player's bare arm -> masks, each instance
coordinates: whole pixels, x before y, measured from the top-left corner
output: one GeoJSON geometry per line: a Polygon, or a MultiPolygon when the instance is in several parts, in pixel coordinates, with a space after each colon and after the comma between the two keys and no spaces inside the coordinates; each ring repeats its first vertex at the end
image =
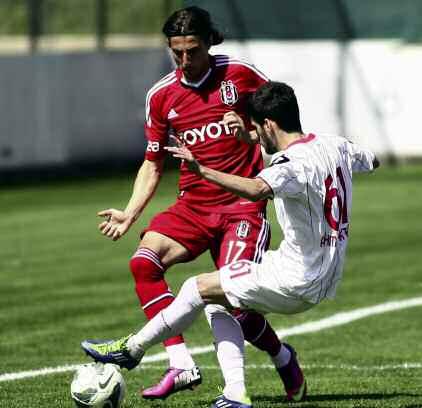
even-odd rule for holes
{"type": "Polygon", "coordinates": [[[172,153],[174,157],[184,160],[187,165],[189,170],[232,193],[252,201],[256,201],[267,198],[272,196],[272,191],[266,182],[259,178],[254,178],[254,179],[228,174],[203,166],[197,161],[192,153],[188,148],[177,141],[178,145],[177,147],[166,147],[165,149],[172,153]]]}
{"type": "Polygon", "coordinates": [[[213,183],[218,185],[228,191],[239,196],[247,199],[251,201],[256,201],[272,197],[272,191],[266,182],[259,178],[253,178],[253,179],[224,173],[201,165],[198,166],[199,175],[205,179],[213,183]]]}
{"type": "Polygon", "coordinates": [[[101,233],[115,241],[124,235],[138,218],[154,194],[161,178],[164,160],[154,161],[145,160],[139,170],[136,178],[134,184],[132,195],[124,211],[113,209],[104,210],[99,212],[98,215],[107,219],[98,225],[101,233]]]}
{"type": "Polygon", "coordinates": [[[256,131],[249,132],[246,128],[243,120],[235,111],[231,111],[224,114],[223,119],[223,123],[231,129],[233,133],[238,139],[243,141],[249,144],[257,144],[259,141],[256,131]]]}

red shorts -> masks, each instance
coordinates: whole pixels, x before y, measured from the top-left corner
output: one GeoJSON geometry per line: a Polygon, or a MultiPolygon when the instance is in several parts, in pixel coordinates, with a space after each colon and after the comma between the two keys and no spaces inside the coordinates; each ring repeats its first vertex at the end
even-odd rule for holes
{"type": "Polygon", "coordinates": [[[152,231],[168,236],[185,247],[190,253],[189,261],[194,259],[204,252],[209,249],[217,269],[233,261],[244,259],[259,263],[264,252],[268,248],[270,240],[270,227],[264,212],[240,213],[242,214],[200,212],[197,208],[193,209],[184,203],[178,201],[165,211],[156,215],[151,221],[149,225],[143,232],[152,231]]]}

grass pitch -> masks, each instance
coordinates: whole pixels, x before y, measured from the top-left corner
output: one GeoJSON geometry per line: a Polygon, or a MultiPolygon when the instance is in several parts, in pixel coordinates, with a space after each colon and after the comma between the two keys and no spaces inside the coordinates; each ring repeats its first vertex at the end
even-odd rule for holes
{"type": "MultiPolygon", "coordinates": [[[[137,234],[153,215],[173,202],[176,195],[177,173],[169,172],[165,176],[157,194],[138,223],[126,237],[115,243],[103,238],[97,230],[96,212],[107,207],[123,208],[129,196],[134,176],[73,181],[37,186],[3,188],[0,192],[0,380],[3,374],[89,362],[78,347],[81,339],[92,337],[109,338],[121,336],[138,327],[145,321],[137,302],[127,261],[138,244],[137,234]]],[[[275,328],[286,328],[341,312],[391,301],[422,296],[422,224],[420,219],[422,207],[422,165],[394,168],[382,168],[374,175],[356,177],[350,241],[344,276],[336,301],[327,301],[307,313],[289,317],[273,315],[268,316],[275,328]]],[[[308,380],[310,398],[296,407],[422,407],[422,308],[415,307],[369,317],[344,325],[313,333],[292,336],[288,339],[297,349],[308,380]]],[[[177,394],[163,403],[145,402],[139,398],[138,389],[153,383],[165,368],[165,361],[124,375],[128,386],[124,407],[208,407],[222,382],[214,352],[196,356],[197,364],[203,367],[204,382],[196,391],[177,394]]],[[[73,407],[68,391],[72,372],[0,382],[0,408],[73,407]]],[[[283,407],[280,383],[266,355],[247,347],[247,365],[258,365],[247,369],[247,384],[256,408],[283,407]]],[[[209,255],[205,254],[192,263],[173,266],[166,276],[176,292],[187,276],[214,269],[209,255]]],[[[213,341],[204,317],[185,333],[190,347],[209,345],[213,341]]],[[[281,235],[270,204],[273,231],[272,246],[277,246],[281,235]]],[[[161,352],[157,345],[148,354],[161,352]]]]}

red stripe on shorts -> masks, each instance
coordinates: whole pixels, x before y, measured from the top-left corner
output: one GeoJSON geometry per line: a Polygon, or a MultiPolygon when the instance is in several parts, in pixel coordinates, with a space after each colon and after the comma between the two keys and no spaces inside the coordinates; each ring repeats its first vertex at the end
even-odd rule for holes
{"type": "Polygon", "coordinates": [[[231,275],[230,278],[232,279],[248,274],[252,272],[249,269],[248,271],[240,272],[236,274],[231,275]]]}

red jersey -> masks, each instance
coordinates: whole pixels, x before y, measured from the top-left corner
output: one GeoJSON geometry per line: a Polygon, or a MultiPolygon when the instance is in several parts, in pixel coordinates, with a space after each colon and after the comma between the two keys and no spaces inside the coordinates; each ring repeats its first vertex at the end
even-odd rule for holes
{"type": "MultiPolygon", "coordinates": [[[[268,79],[254,67],[244,62],[223,55],[211,56],[210,69],[201,81],[198,87],[185,83],[181,70],[177,69],[163,78],[152,87],[147,95],[145,133],[148,143],[145,158],[152,161],[162,158],[166,153],[164,148],[168,143],[168,134],[173,133],[181,137],[199,162],[203,165],[216,170],[245,177],[255,177],[263,167],[260,145],[251,145],[237,140],[228,127],[223,124],[222,119],[225,113],[232,110],[238,113],[249,127],[250,123],[245,114],[247,97],[268,79]]],[[[192,206],[211,207],[213,212],[222,212],[255,211],[265,207],[265,202],[252,203],[238,197],[203,179],[188,170],[185,164],[181,162],[179,184],[180,194],[179,198],[192,206]]]]}

